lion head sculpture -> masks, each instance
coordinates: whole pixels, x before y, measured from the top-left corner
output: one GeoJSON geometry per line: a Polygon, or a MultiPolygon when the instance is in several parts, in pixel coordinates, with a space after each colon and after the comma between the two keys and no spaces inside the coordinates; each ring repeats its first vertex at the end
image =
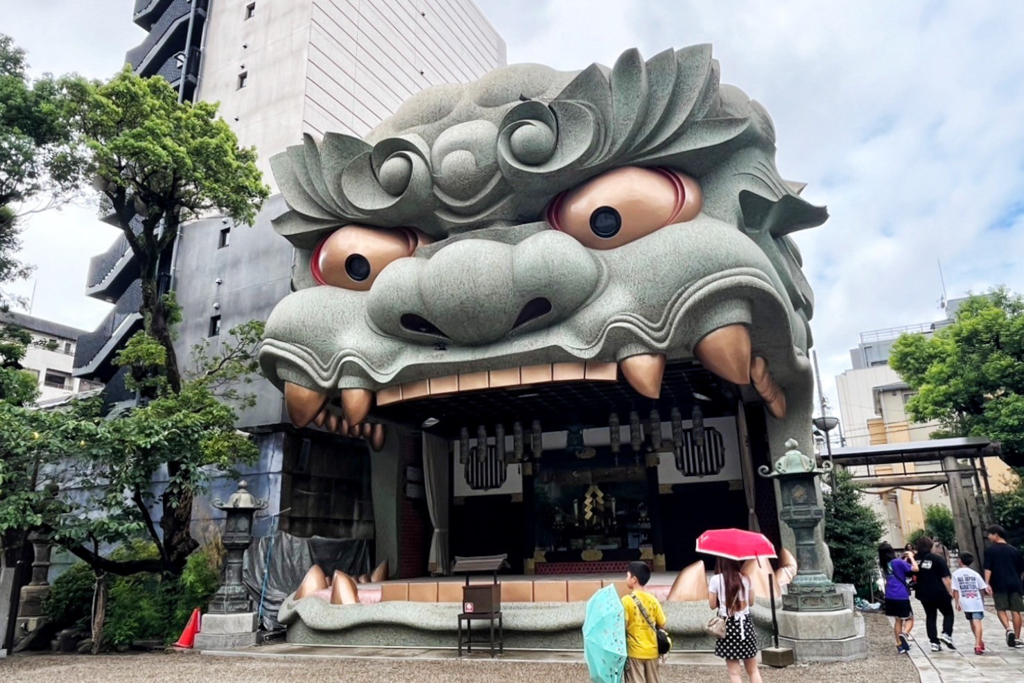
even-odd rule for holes
{"type": "Polygon", "coordinates": [[[367,424],[387,405],[447,392],[500,388],[503,371],[516,371],[518,382],[615,381],[620,373],[638,395],[657,399],[666,365],[695,360],[764,404],[775,421],[793,423],[772,436],[773,444],[809,431],[811,378],[807,356],[813,300],[791,232],[823,224],[828,213],[798,197],[802,186],[783,180],[775,166],[775,130],[766,110],[735,87],[723,85],[709,45],[659,53],[646,62],[635,49],[622,53],[612,69],[595,64],[579,72],[562,72],[538,65],[516,65],[494,71],[472,84],[433,87],[412,98],[364,139],[328,132],[320,142],[310,137],[272,159],[272,169],[289,208],[273,225],[298,249],[292,294],[278,304],[268,321],[260,358],[265,375],[285,392],[289,414],[299,427],[314,421],[339,433],[366,437],[379,448],[384,432],[367,424]]]}

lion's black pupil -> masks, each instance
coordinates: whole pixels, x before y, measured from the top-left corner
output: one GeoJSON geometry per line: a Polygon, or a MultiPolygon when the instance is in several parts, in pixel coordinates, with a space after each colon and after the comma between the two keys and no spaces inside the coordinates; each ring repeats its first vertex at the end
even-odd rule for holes
{"type": "Polygon", "coordinates": [[[359,281],[365,281],[370,275],[371,271],[371,267],[367,259],[363,256],[359,254],[353,254],[346,259],[345,266],[346,272],[352,280],[359,281]]]}
{"type": "Polygon", "coordinates": [[[590,221],[590,226],[592,230],[598,237],[605,238],[610,238],[617,234],[621,227],[621,215],[612,207],[605,206],[597,209],[591,214],[590,221]]]}

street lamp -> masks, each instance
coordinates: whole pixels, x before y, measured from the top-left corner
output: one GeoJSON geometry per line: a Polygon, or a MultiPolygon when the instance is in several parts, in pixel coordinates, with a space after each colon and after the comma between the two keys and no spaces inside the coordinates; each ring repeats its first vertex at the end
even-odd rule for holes
{"type": "MultiPolygon", "coordinates": [[[[813,417],[812,422],[815,427],[824,434],[825,438],[826,449],[830,465],[833,464],[833,457],[831,443],[830,431],[836,428],[839,424],[839,419],[833,416],[813,417]]],[[[833,477],[830,470],[829,476],[831,481],[833,477]]]]}

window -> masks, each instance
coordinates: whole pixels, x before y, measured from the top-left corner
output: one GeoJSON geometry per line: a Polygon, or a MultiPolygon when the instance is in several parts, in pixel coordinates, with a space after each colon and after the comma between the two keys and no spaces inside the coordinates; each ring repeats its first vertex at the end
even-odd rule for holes
{"type": "Polygon", "coordinates": [[[239,74],[237,82],[237,89],[241,89],[246,87],[247,83],[248,75],[246,71],[239,74]]]}
{"type": "Polygon", "coordinates": [[[44,386],[57,389],[66,390],[70,389],[71,385],[71,377],[69,374],[52,370],[46,370],[44,378],[44,386]]]}
{"type": "Polygon", "coordinates": [[[230,242],[230,226],[229,228],[220,229],[220,234],[219,239],[218,248],[223,248],[229,246],[230,242]]]}
{"type": "Polygon", "coordinates": [[[74,347],[73,343],[69,341],[64,341],[64,353],[67,355],[74,355],[74,347]]]}
{"type": "Polygon", "coordinates": [[[255,2],[251,2],[246,6],[245,13],[245,21],[253,18],[255,14],[256,4],[255,2]]]}
{"type": "Polygon", "coordinates": [[[209,327],[209,331],[208,336],[211,337],[220,336],[221,319],[221,315],[217,315],[210,318],[209,327]]]}

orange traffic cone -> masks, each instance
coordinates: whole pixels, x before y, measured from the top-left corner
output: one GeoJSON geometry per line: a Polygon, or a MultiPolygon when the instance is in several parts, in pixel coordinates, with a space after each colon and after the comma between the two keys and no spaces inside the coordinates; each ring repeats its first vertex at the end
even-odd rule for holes
{"type": "Polygon", "coordinates": [[[200,611],[197,607],[192,613],[178,641],[174,643],[174,647],[185,648],[192,648],[194,644],[195,636],[200,630],[200,611]]]}

